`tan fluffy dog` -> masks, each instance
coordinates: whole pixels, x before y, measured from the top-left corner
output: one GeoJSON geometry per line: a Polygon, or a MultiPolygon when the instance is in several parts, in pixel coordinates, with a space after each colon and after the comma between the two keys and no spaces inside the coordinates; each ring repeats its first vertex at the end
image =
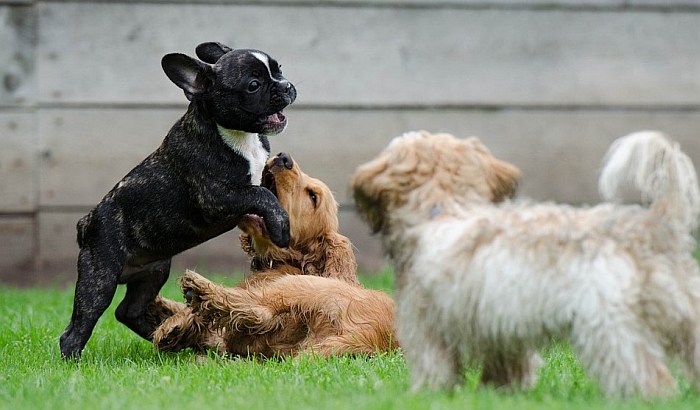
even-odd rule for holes
{"type": "Polygon", "coordinates": [[[155,346],[161,350],[176,351],[187,347],[214,349],[236,355],[284,356],[310,352],[323,356],[335,354],[371,354],[396,348],[393,324],[393,300],[383,292],[365,289],[360,286],[356,274],[356,263],[350,241],[338,233],[337,205],[329,188],[322,182],[303,173],[289,155],[281,154],[267,162],[263,175],[263,184],[275,194],[290,217],[291,243],[289,248],[281,249],[272,244],[259,217],[250,214],[239,226],[245,233],[240,236],[242,244],[252,257],[253,274],[234,288],[224,288],[189,270],[180,280],[183,292],[191,304],[187,308],[161,298],[154,308],[174,311],[156,331],[153,338],[155,346]]]}
{"type": "Polygon", "coordinates": [[[666,364],[666,354],[678,355],[696,382],[700,379],[700,278],[698,265],[691,254],[695,244],[690,231],[697,226],[700,204],[697,176],[689,158],[663,134],[647,131],[619,139],[609,150],[599,185],[606,198],[635,186],[651,204],[648,208],[607,203],[591,208],[504,201],[514,190],[519,172],[514,166],[494,158],[479,140],[417,132],[395,138],[377,158],[359,167],[351,180],[358,210],[381,237],[386,252],[393,259],[396,276],[397,329],[406,360],[412,369],[412,387],[448,388],[461,382],[464,363],[483,365],[482,382],[498,386],[529,387],[536,381],[536,369],[541,360],[535,351],[555,337],[568,339],[588,373],[599,381],[607,394],[667,395],[677,388],[666,364]]]}

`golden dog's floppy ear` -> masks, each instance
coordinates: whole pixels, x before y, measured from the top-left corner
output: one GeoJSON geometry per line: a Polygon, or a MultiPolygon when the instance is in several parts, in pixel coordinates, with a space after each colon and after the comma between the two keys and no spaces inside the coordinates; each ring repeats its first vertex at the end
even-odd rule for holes
{"type": "Polygon", "coordinates": [[[316,241],[305,253],[302,261],[301,268],[304,274],[339,279],[349,283],[359,284],[357,276],[357,263],[352,249],[352,245],[348,238],[337,233],[333,233],[316,241]]]}
{"type": "Polygon", "coordinates": [[[506,199],[513,198],[516,192],[518,184],[518,180],[521,175],[521,171],[513,165],[505,161],[500,160],[492,156],[489,161],[493,172],[491,175],[487,175],[487,181],[492,193],[492,202],[500,202],[506,199]]]}

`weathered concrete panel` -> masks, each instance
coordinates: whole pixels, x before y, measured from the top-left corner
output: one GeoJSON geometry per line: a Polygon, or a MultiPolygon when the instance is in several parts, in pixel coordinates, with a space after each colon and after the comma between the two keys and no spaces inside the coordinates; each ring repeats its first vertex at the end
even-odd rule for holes
{"type": "Polygon", "coordinates": [[[0,212],[26,212],[34,210],[36,205],[35,196],[35,153],[36,141],[34,135],[34,114],[17,112],[0,112],[0,212]]]}
{"type": "Polygon", "coordinates": [[[76,222],[86,213],[80,212],[43,212],[39,214],[38,223],[38,245],[37,254],[38,264],[42,269],[51,268],[56,271],[57,274],[74,279],[78,252],[76,222]]]}
{"type": "Polygon", "coordinates": [[[249,271],[249,256],[240,248],[240,242],[238,238],[242,231],[235,229],[209,241],[175,256],[172,263],[171,274],[172,277],[178,277],[183,273],[185,269],[193,269],[199,272],[212,272],[224,274],[237,272],[241,272],[245,273],[249,271]]]}
{"type": "Polygon", "coordinates": [[[36,248],[34,243],[35,231],[35,226],[33,218],[22,216],[4,216],[0,218],[0,282],[6,282],[19,283],[23,282],[27,275],[34,271],[34,265],[36,248]]]}
{"type": "Polygon", "coordinates": [[[280,60],[288,78],[299,85],[299,104],[364,105],[408,104],[413,105],[455,104],[622,105],[698,104],[700,89],[697,74],[700,63],[700,12],[657,13],[624,10],[610,11],[559,9],[426,8],[277,6],[92,3],[41,3],[39,7],[40,41],[38,55],[39,100],[49,103],[104,102],[123,103],[169,103],[183,101],[182,93],[161,73],[160,59],[167,52],[191,53],[200,41],[218,40],[236,47],[261,48],[280,60]]]}
{"type": "Polygon", "coordinates": [[[593,203],[598,201],[597,178],[602,157],[609,144],[616,138],[631,132],[644,129],[657,129],[665,131],[681,143],[682,148],[692,157],[696,164],[700,164],[700,118],[699,112],[550,111],[510,110],[486,111],[456,110],[336,110],[330,111],[308,110],[289,110],[290,125],[288,131],[272,140],[273,151],[288,151],[308,173],[323,180],[330,186],[341,203],[351,203],[348,190],[349,179],[358,165],[372,159],[395,136],[411,130],[424,129],[434,132],[448,132],[460,137],[479,136],[495,155],[516,164],[524,173],[520,194],[540,200],[552,200],[575,203],[593,203]]]}
{"type": "MultiPolygon", "coordinates": [[[[524,173],[521,194],[540,200],[553,200],[576,203],[598,202],[596,182],[601,159],[608,145],[616,138],[630,132],[643,129],[661,129],[677,139],[696,163],[700,165],[700,115],[697,111],[679,112],[616,111],[446,110],[320,110],[290,108],[287,113],[291,123],[285,133],[271,137],[272,154],[282,151],[290,153],[307,173],[323,180],[330,186],[340,203],[350,203],[348,185],[350,176],[358,165],[374,157],[393,137],[410,130],[425,129],[434,132],[450,132],[460,137],[479,136],[496,155],[517,165],[524,173]]],[[[41,206],[94,206],[118,180],[159,145],[165,134],[182,110],[100,110],[41,110],[40,121],[43,151],[40,173],[41,206]]]]}
{"type": "Polygon", "coordinates": [[[18,5],[0,5],[0,37],[2,44],[0,48],[0,106],[25,105],[33,103],[34,83],[34,67],[35,63],[34,56],[36,32],[36,16],[34,8],[18,5]]]}
{"type": "Polygon", "coordinates": [[[341,208],[339,215],[340,229],[341,234],[349,238],[353,244],[355,256],[358,263],[358,271],[366,273],[372,273],[377,272],[390,264],[383,254],[380,241],[378,237],[371,234],[370,230],[366,223],[360,219],[353,206],[345,206],[341,208]]]}
{"type": "MultiPolygon", "coordinates": [[[[593,7],[605,9],[628,8],[637,6],[650,7],[663,10],[694,8],[700,6],[700,2],[696,0],[315,0],[312,5],[317,6],[385,7],[404,7],[437,8],[454,7],[479,8],[488,7],[511,8],[545,8],[571,7],[580,8],[593,7]]],[[[255,0],[256,5],[268,5],[273,7],[282,4],[289,6],[309,6],[310,2],[303,0],[255,0]]],[[[222,0],[147,0],[151,3],[186,4],[219,4],[222,0]]],[[[5,3],[36,3],[36,0],[0,0],[0,4],[5,3]]],[[[251,4],[252,0],[227,0],[227,4],[234,4],[246,5],[251,4]]],[[[144,3],[144,0],[121,0],[122,3],[144,3]]],[[[80,3],[94,3],[100,1],[92,0],[71,0],[80,3]]]]}
{"type": "Polygon", "coordinates": [[[83,206],[96,204],[127,172],[158,147],[172,125],[185,110],[140,109],[126,110],[107,110],[103,109],[87,110],[43,109],[39,110],[39,134],[41,138],[41,155],[39,171],[40,181],[40,202],[42,206],[83,206]]]}
{"type": "MultiPolygon", "coordinates": [[[[75,223],[130,169],[155,149],[187,105],[182,92],[165,77],[159,61],[168,51],[192,54],[197,43],[216,40],[238,47],[263,48],[282,62],[286,76],[298,86],[299,99],[288,111],[291,123],[286,133],[271,138],[273,153],[289,151],[306,172],[327,182],[341,204],[341,231],[355,243],[361,270],[373,271],[385,266],[378,241],[355,214],[347,184],[356,166],[374,157],[394,136],[415,129],[480,136],[496,155],[523,169],[520,196],[574,203],[597,203],[596,181],[602,154],[613,139],[641,128],[668,131],[700,167],[700,47],[700,0],[321,0],[317,2],[294,0],[231,1],[191,0],[42,2],[33,0],[0,0],[0,239],[0,282],[55,283],[75,279],[75,223]]],[[[221,272],[247,269],[247,258],[238,247],[237,229],[174,258],[174,277],[185,268],[221,272]]]]}

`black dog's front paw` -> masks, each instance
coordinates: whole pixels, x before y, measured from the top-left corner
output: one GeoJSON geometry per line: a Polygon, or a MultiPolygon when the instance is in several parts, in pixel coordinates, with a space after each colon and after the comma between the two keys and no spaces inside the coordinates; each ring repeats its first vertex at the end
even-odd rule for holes
{"type": "Polygon", "coordinates": [[[287,248],[290,243],[290,225],[288,217],[286,214],[280,216],[274,221],[266,220],[267,224],[266,228],[269,234],[270,240],[277,246],[281,248],[287,248]]]}
{"type": "Polygon", "coordinates": [[[72,329],[69,325],[69,328],[61,335],[60,340],[60,347],[61,355],[64,360],[70,360],[79,361],[84,345],[84,343],[80,342],[72,333],[72,329]]]}

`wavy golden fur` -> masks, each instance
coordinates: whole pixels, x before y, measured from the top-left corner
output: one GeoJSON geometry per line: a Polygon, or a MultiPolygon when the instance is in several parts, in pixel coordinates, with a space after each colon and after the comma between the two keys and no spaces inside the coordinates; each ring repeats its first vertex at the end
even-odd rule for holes
{"type": "Polygon", "coordinates": [[[189,270],[179,280],[189,305],[179,304],[160,298],[151,307],[154,319],[162,322],[152,337],[154,344],[159,350],[174,351],[189,347],[200,349],[214,349],[234,355],[245,356],[280,357],[312,352],[323,357],[336,354],[374,354],[398,347],[394,333],[393,300],[383,292],[363,288],[357,280],[356,263],[350,240],[338,233],[337,205],[329,188],[322,182],[303,173],[296,162],[286,154],[280,154],[268,161],[264,171],[262,184],[273,191],[290,217],[291,245],[285,249],[278,248],[270,242],[261,219],[253,215],[246,216],[239,226],[244,232],[240,237],[242,246],[251,256],[253,274],[231,289],[216,284],[189,270]]]}

